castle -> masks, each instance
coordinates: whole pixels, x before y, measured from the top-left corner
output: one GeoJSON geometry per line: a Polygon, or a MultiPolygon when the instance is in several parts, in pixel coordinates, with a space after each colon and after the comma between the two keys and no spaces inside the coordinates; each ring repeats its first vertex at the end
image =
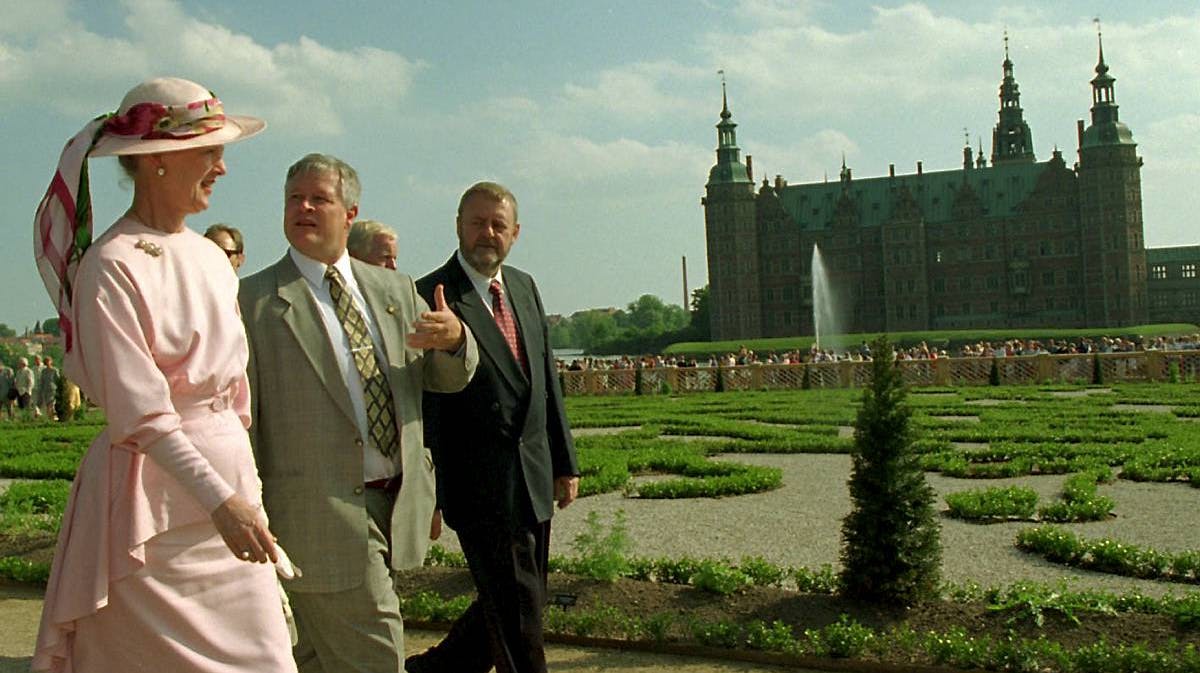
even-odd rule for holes
{"type": "Polygon", "coordinates": [[[1145,324],[1152,318],[1180,321],[1188,316],[1169,317],[1184,295],[1193,297],[1192,320],[1200,317],[1200,286],[1195,276],[1199,248],[1144,249],[1139,155],[1130,129],[1119,120],[1114,84],[1100,44],[1093,86],[1090,125],[1078,120],[1078,160],[1069,166],[1057,148],[1048,160],[1039,162],[1034,156],[1030,126],[1025,122],[1006,40],[998,120],[993,133],[990,160],[964,145],[961,169],[925,172],[920,161],[915,174],[897,175],[893,165],[886,177],[855,179],[844,161],[838,181],[790,185],[779,176],[756,187],[749,155],[743,164],[724,86],[716,155],[702,200],[705,213],[713,340],[814,334],[811,267],[814,246],[818,246],[839,308],[836,318],[843,333],[984,328],[1059,327],[1115,327],[1145,324]],[[1168,283],[1167,268],[1191,269],[1191,284],[1168,283]],[[1172,296],[1152,297],[1147,287],[1169,286],[1172,296]],[[1155,273],[1148,277],[1148,253],[1155,273]]]}

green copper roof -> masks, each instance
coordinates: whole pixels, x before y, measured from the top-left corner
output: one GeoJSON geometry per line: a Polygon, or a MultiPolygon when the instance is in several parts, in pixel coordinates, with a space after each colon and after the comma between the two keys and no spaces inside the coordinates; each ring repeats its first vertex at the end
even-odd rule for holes
{"type": "MultiPolygon", "coordinates": [[[[906,186],[919,206],[927,224],[952,220],[951,210],[959,189],[966,182],[980,199],[985,218],[999,218],[1014,215],[1017,207],[1034,189],[1039,176],[1055,159],[1044,162],[1034,163],[1010,163],[968,170],[959,169],[853,180],[849,182],[848,193],[858,210],[861,227],[877,227],[892,218],[893,191],[906,186]]],[[[787,185],[780,192],[781,204],[802,230],[818,230],[828,226],[843,189],[842,182],[787,185]]]]}
{"type": "Polygon", "coordinates": [[[1193,245],[1191,246],[1177,246],[1157,248],[1146,248],[1145,252],[1147,264],[1161,264],[1171,262],[1190,262],[1200,259],[1200,246],[1193,245]]]}

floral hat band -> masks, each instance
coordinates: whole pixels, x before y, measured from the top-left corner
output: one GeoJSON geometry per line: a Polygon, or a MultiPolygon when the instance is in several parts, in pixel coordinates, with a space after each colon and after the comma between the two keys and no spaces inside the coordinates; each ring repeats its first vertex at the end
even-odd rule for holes
{"type": "Polygon", "coordinates": [[[103,129],[104,134],[120,136],[134,136],[144,140],[161,139],[175,139],[180,140],[195,137],[219,130],[226,125],[222,102],[214,96],[208,99],[181,106],[164,105],[153,102],[136,103],[123,114],[114,114],[105,121],[103,129]]]}

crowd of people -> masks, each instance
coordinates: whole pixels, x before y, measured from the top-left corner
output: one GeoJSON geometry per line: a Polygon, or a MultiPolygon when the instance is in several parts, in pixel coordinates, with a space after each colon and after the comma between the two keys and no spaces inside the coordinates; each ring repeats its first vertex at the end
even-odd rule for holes
{"type": "MultiPolygon", "coordinates": [[[[965,344],[951,351],[930,345],[924,341],[909,347],[893,347],[894,356],[900,360],[933,360],[950,357],[971,358],[999,358],[1050,354],[1059,355],[1098,353],[1126,353],[1144,351],[1167,351],[1200,350],[1200,334],[1136,339],[1103,336],[1097,339],[1086,337],[1071,339],[980,341],[965,344]]],[[[869,361],[873,358],[870,345],[864,340],[858,347],[840,350],[818,347],[815,343],[808,351],[796,350],[756,352],[743,346],[737,351],[698,357],[691,355],[659,355],[575,358],[568,362],[562,359],[556,360],[559,371],[616,370],[644,368],[703,367],[729,367],[749,365],[800,364],[854,361],[869,361]]]]}
{"type": "MultiPolygon", "coordinates": [[[[26,356],[18,358],[16,368],[0,365],[0,418],[7,420],[21,419],[45,418],[58,419],[56,407],[60,382],[60,371],[54,364],[53,358],[32,355],[32,364],[26,356]]],[[[72,409],[79,407],[78,387],[67,385],[67,404],[72,409]]]]}

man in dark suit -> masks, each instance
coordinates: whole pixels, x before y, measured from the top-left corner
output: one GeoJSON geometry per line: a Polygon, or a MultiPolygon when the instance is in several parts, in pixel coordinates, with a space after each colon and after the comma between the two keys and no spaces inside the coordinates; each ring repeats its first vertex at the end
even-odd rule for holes
{"type": "Polygon", "coordinates": [[[464,321],[478,341],[479,361],[473,380],[460,392],[425,394],[426,436],[437,470],[437,502],[446,524],[457,532],[479,595],[440,644],[407,660],[408,672],[485,673],[494,665],[499,673],[544,673],[546,669],[542,633],[550,526],[555,503],[561,510],[577,497],[579,471],[554,364],[544,310],[532,277],[502,263],[520,234],[516,199],[509,190],[495,183],[481,182],[469,188],[460,199],[457,220],[458,249],[446,264],[418,281],[418,291],[427,298],[442,285],[447,306],[464,321]]]}

